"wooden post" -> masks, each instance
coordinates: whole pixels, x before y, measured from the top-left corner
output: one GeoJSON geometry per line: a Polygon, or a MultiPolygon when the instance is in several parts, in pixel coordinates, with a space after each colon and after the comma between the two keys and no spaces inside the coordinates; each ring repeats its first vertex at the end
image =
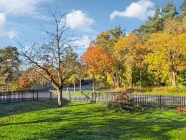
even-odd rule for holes
{"type": "Polygon", "coordinates": [[[68,95],[68,97],[69,95],[68,100],[71,101],[71,91],[70,93],[69,88],[67,88],[68,95]]]}

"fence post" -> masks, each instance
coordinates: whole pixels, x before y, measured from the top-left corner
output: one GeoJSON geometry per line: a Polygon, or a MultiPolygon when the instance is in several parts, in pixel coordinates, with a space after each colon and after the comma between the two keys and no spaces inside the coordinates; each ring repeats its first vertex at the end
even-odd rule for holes
{"type": "Polygon", "coordinates": [[[4,92],[2,92],[2,101],[4,104],[4,92]]]}
{"type": "Polygon", "coordinates": [[[38,89],[37,91],[37,101],[38,99],[38,89]]]}
{"type": "Polygon", "coordinates": [[[68,92],[68,96],[69,96],[68,100],[71,101],[71,93],[69,89],[68,92]]]}
{"type": "Polygon", "coordinates": [[[94,100],[94,92],[92,92],[92,103],[94,100]]]}
{"type": "Polygon", "coordinates": [[[23,90],[21,93],[22,103],[23,101],[23,90]]]}
{"type": "Polygon", "coordinates": [[[160,107],[162,107],[162,99],[161,95],[159,96],[160,100],[160,107]]]}
{"type": "Polygon", "coordinates": [[[34,90],[33,92],[33,101],[34,99],[34,90]]]}
{"type": "Polygon", "coordinates": [[[52,92],[50,92],[50,102],[52,99],[52,92]]]}

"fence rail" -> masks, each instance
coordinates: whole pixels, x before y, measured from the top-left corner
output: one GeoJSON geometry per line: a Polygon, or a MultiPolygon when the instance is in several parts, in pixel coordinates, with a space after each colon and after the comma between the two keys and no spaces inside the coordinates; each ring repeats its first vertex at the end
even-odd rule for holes
{"type": "Polygon", "coordinates": [[[129,96],[132,100],[133,104],[142,105],[140,106],[155,107],[171,108],[180,107],[186,107],[186,97],[184,96],[170,96],[158,95],[142,94],[129,94],[129,96]]]}
{"type": "MultiPolygon", "coordinates": [[[[186,96],[166,96],[160,95],[142,94],[138,94],[130,93],[132,94],[127,94],[132,102],[133,105],[137,105],[149,107],[163,107],[167,108],[182,107],[186,107],[186,96]]],[[[0,104],[3,103],[20,102],[24,101],[39,100],[56,100],[57,98],[57,94],[56,92],[32,90],[30,90],[28,91],[6,92],[0,92],[0,104]]],[[[82,96],[78,96],[71,94],[67,97],[64,97],[64,99],[66,99],[70,101],[77,101],[96,102],[96,103],[103,102],[105,103],[110,102],[115,102],[118,97],[118,94],[120,93],[114,92],[99,93],[95,92],[97,93],[82,94],[82,96]]]]}
{"type": "Polygon", "coordinates": [[[31,90],[29,91],[19,91],[15,92],[17,91],[13,92],[0,92],[0,103],[4,103],[19,102],[34,100],[52,100],[57,98],[56,94],[53,93],[48,91],[41,91],[35,90],[31,90]]]}
{"type": "MultiPolygon", "coordinates": [[[[182,107],[186,107],[186,96],[168,96],[158,95],[144,94],[140,94],[130,93],[132,94],[127,94],[127,95],[131,101],[133,105],[137,105],[149,107],[153,107],[168,108],[182,107]]],[[[109,92],[105,93],[94,93],[86,95],[87,96],[81,97],[71,96],[70,99],[72,101],[90,101],[98,103],[99,102],[115,102],[118,97],[119,92],[109,92]]]]}

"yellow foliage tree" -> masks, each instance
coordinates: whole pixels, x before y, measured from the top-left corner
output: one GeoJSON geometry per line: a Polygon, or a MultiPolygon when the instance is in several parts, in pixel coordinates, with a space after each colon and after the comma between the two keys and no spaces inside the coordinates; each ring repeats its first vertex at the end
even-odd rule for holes
{"type": "Polygon", "coordinates": [[[161,74],[165,77],[170,77],[171,75],[172,85],[174,86],[176,85],[176,81],[177,73],[185,69],[186,59],[186,34],[179,34],[175,35],[167,33],[158,33],[151,35],[150,39],[147,42],[148,47],[149,45],[150,52],[147,56],[145,61],[146,61],[149,66],[150,67],[148,67],[150,71],[155,73],[159,75],[160,74],[161,74]]]}
{"type": "Polygon", "coordinates": [[[135,69],[139,69],[140,84],[142,87],[142,70],[144,67],[144,61],[145,57],[148,52],[147,46],[148,45],[144,44],[144,40],[139,37],[134,33],[132,33],[127,36],[121,36],[118,41],[119,42],[115,43],[115,55],[117,56],[118,60],[122,61],[126,68],[126,76],[127,80],[130,85],[131,88],[133,84],[133,76],[132,76],[134,68],[135,69]]]}

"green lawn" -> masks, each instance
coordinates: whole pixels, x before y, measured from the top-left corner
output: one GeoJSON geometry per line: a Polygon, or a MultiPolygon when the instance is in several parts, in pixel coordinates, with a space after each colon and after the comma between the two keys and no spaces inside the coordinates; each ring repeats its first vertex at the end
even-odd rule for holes
{"type": "Polygon", "coordinates": [[[145,92],[137,92],[135,93],[143,94],[147,94],[156,95],[169,96],[186,96],[186,92],[176,92],[172,93],[167,91],[161,91],[163,92],[159,91],[160,92],[154,91],[149,92],[151,91],[147,92],[149,91],[145,92]]]}
{"type": "MultiPolygon", "coordinates": [[[[83,97],[86,96],[82,94],[81,91],[74,91],[76,92],[73,91],[69,92],[71,93],[71,97],[83,97]]],[[[92,91],[93,90],[86,90],[82,91],[82,92],[87,95],[91,95],[92,91]]],[[[69,93],[66,91],[64,91],[63,94],[64,97],[69,97],[69,93]]]]}
{"type": "Polygon", "coordinates": [[[96,104],[74,103],[66,103],[65,107],[61,108],[56,108],[56,101],[29,101],[31,102],[16,103],[0,105],[0,139],[14,140],[25,139],[33,139],[58,140],[62,139],[71,140],[71,139],[78,140],[116,140],[120,139],[125,140],[135,139],[142,140],[140,139],[153,140],[168,140],[170,139],[175,140],[182,140],[186,139],[186,116],[178,114],[173,110],[168,111],[160,110],[154,110],[142,112],[128,113],[116,112],[108,109],[106,104],[96,104]]]}

